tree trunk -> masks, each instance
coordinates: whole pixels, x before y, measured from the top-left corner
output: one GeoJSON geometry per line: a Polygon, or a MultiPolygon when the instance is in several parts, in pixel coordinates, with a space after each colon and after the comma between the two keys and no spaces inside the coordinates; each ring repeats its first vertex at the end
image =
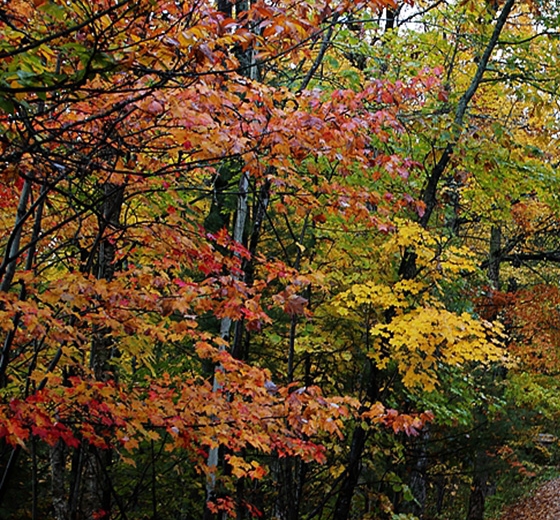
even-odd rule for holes
{"type": "MultiPolygon", "coordinates": [[[[467,520],[483,520],[485,507],[485,499],[488,493],[488,455],[484,449],[476,449],[474,456],[473,473],[467,520]]],[[[488,278],[494,290],[500,290],[500,261],[501,239],[501,230],[499,226],[492,226],[489,244],[488,278]]],[[[491,321],[498,316],[490,316],[491,321]]]]}
{"type": "Polygon", "coordinates": [[[485,451],[481,450],[477,450],[475,454],[474,471],[469,502],[469,506],[466,520],[484,520],[485,500],[488,493],[488,480],[487,459],[488,457],[485,451]]]}
{"type": "MultiPolygon", "coordinates": [[[[111,450],[101,450],[90,446],[84,445],[77,449],[82,449],[81,465],[77,472],[83,471],[82,480],[82,498],[80,508],[85,519],[90,520],[105,518],[109,518],[111,507],[111,485],[107,471],[112,459],[111,450]]],[[[97,278],[109,281],[113,278],[116,268],[115,264],[116,248],[113,238],[103,237],[107,230],[117,229],[120,223],[120,217],[124,196],[124,185],[119,185],[112,183],[107,183],[103,186],[104,196],[100,214],[99,233],[101,240],[99,245],[98,260],[96,274],[97,278]]],[[[113,344],[107,329],[101,328],[93,332],[90,357],[90,365],[96,380],[103,381],[113,378],[109,362],[112,355],[113,344]]]]}
{"type": "Polygon", "coordinates": [[[337,500],[335,505],[334,516],[337,520],[346,520],[349,518],[352,498],[358,481],[361,470],[361,458],[365,446],[366,436],[366,431],[360,426],[356,426],[353,433],[350,452],[347,465],[345,477],[338,494],[337,500]]]}
{"type": "MultiPolygon", "coordinates": [[[[241,244],[244,244],[244,233],[249,210],[248,197],[250,182],[249,173],[241,172],[238,189],[236,211],[233,233],[233,240],[241,244]]],[[[241,73],[251,79],[256,79],[257,71],[256,63],[254,63],[254,53],[252,48],[238,51],[238,56],[241,67],[241,73]]],[[[228,0],[218,0],[217,9],[229,17],[233,17],[233,5],[235,5],[235,15],[237,16],[248,9],[249,5],[248,0],[239,0],[235,2],[228,0]]],[[[229,343],[232,336],[231,331],[233,323],[231,318],[225,317],[220,324],[220,337],[229,343]]],[[[210,473],[206,483],[206,503],[213,500],[216,494],[216,481],[214,473],[210,473]]],[[[233,337],[232,354],[238,353],[241,347],[242,323],[237,323],[233,337]]],[[[208,468],[217,468],[220,461],[220,448],[212,448],[208,453],[208,468]]],[[[206,506],[204,512],[204,520],[215,518],[206,506]]],[[[238,500],[241,505],[243,501],[243,485],[238,490],[238,500]]],[[[213,387],[215,392],[219,389],[216,377],[214,377],[213,387]]],[[[238,515],[242,515],[240,506],[238,510],[238,515]]],[[[222,518],[227,518],[227,514],[222,514],[222,518]]],[[[217,366],[215,370],[221,370],[217,366]]]]}
{"type": "Polygon", "coordinates": [[[500,280],[500,261],[501,239],[501,230],[499,226],[492,226],[491,230],[490,245],[488,268],[488,277],[494,290],[499,290],[501,285],[500,280]]]}
{"type": "Polygon", "coordinates": [[[410,472],[409,485],[414,501],[406,503],[400,508],[403,512],[412,514],[421,519],[424,513],[427,496],[427,482],[426,473],[428,468],[429,462],[427,451],[427,443],[430,437],[429,429],[426,425],[422,431],[419,439],[417,439],[413,446],[413,464],[410,472]]]}
{"type": "MultiPolygon", "coordinates": [[[[247,201],[248,197],[249,179],[248,174],[242,173],[239,183],[236,218],[234,223],[233,240],[242,244],[244,239],[244,232],[248,211],[248,205],[247,201]]],[[[231,333],[232,319],[228,317],[224,317],[221,321],[220,326],[220,337],[229,343],[231,333]]],[[[208,463],[209,468],[217,468],[219,463],[219,448],[213,448],[209,450],[208,463]]],[[[207,501],[213,500],[215,493],[215,486],[216,484],[215,477],[212,473],[207,480],[207,501]]],[[[214,377],[213,386],[213,390],[216,391],[220,388],[216,377],[214,377]]],[[[213,518],[207,511],[204,518],[213,518]]],[[[220,371],[220,367],[216,367],[216,371],[220,371]]]]}
{"type": "Polygon", "coordinates": [[[69,512],[66,487],[66,455],[67,449],[63,442],[59,440],[56,445],[50,449],[51,481],[52,504],[54,512],[54,516],[56,520],[69,520],[69,512]]]}
{"type": "MultiPolygon", "coordinates": [[[[350,515],[352,498],[360,476],[362,466],[361,461],[367,438],[367,432],[359,423],[355,428],[353,432],[349,456],[344,476],[335,505],[334,516],[335,520],[347,520],[350,515]]],[[[368,367],[366,395],[369,402],[374,404],[379,398],[379,389],[380,385],[379,376],[379,368],[369,360],[368,367]]],[[[369,323],[366,323],[366,345],[369,345],[369,323]]]]}

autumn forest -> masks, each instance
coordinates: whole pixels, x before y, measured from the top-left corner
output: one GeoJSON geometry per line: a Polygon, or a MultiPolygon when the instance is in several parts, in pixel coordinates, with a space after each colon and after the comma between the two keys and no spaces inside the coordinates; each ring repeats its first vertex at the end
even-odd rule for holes
{"type": "Polygon", "coordinates": [[[0,10],[0,516],[4,520],[378,520],[478,520],[499,518],[501,508],[538,480],[560,476],[560,177],[560,4],[555,0],[132,0],[2,0],[0,10]]]}

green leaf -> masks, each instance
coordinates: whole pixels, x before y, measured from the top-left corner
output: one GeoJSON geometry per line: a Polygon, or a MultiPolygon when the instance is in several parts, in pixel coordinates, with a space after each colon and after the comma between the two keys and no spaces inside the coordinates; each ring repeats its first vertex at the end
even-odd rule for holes
{"type": "Polygon", "coordinates": [[[13,114],[15,111],[15,107],[14,103],[10,100],[2,96],[0,96],[0,109],[9,114],[13,114]]]}

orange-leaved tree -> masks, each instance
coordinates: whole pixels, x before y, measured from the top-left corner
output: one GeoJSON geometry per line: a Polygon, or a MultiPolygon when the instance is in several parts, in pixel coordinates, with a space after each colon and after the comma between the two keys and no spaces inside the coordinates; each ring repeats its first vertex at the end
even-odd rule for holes
{"type": "MultiPolygon", "coordinates": [[[[326,399],[317,387],[295,383],[293,343],[285,377],[247,363],[250,334],[264,330],[279,313],[296,325],[297,317],[310,315],[304,291],[323,282],[317,269],[303,269],[304,240],[312,225],[325,223],[325,206],[335,218],[353,225],[358,219],[370,229],[390,230],[393,199],[376,190],[375,179],[407,177],[407,159],[384,153],[375,142],[400,129],[396,105],[419,96],[431,86],[419,79],[397,84],[370,79],[357,89],[341,88],[326,95],[313,87],[336,23],[394,7],[391,2],[300,2],[118,1],[77,2],[16,0],[2,7],[0,57],[0,141],[2,148],[0,306],[2,340],[0,356],[0,431],[3,465],[0,494],[6,514],[71,518],[124,518],[143,513],[186,516],[185,508],[193,508],[192,517],[236,510],[240,517],[255,511],[236,482],[262,479],[268,471],[257,453],[323,462],[326,450],[317,442],[323,435],[341,435],[342,418],[356,412],[357,404],[348,396],[326,399]],[[158,472],[171,470],[195,484],[187,496],[165,503],[158,472]],[[30,481],[29,502],[13,504],[10,493],[23,481],[30,481]],[[205,499],[203,481],[224,477],[205,499]],[[208,462],[208,452],[219,449],[220,469],[208,462]],[[266,247],[259,247],[265,223],[268,230],[266,247]],[[364,185],[354,182],[359,174],[374,181],[364,185]]],[[[371,422],[393,424],[395,431],[422,426],[419,419],[398,420],[377,403],[363,403],[359,411],[371,422]]]]}

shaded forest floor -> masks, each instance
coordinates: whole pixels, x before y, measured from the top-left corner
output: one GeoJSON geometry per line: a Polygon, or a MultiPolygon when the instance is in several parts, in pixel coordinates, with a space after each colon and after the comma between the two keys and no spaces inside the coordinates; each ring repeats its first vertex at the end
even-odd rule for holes
{"type": "Polygon", "coordinates": [[[560,520],[560,478],[556,478],[545,483],[520,500],[516,503],[506,508],[504,512],[500,517],[500,520],[560,520]]]}

